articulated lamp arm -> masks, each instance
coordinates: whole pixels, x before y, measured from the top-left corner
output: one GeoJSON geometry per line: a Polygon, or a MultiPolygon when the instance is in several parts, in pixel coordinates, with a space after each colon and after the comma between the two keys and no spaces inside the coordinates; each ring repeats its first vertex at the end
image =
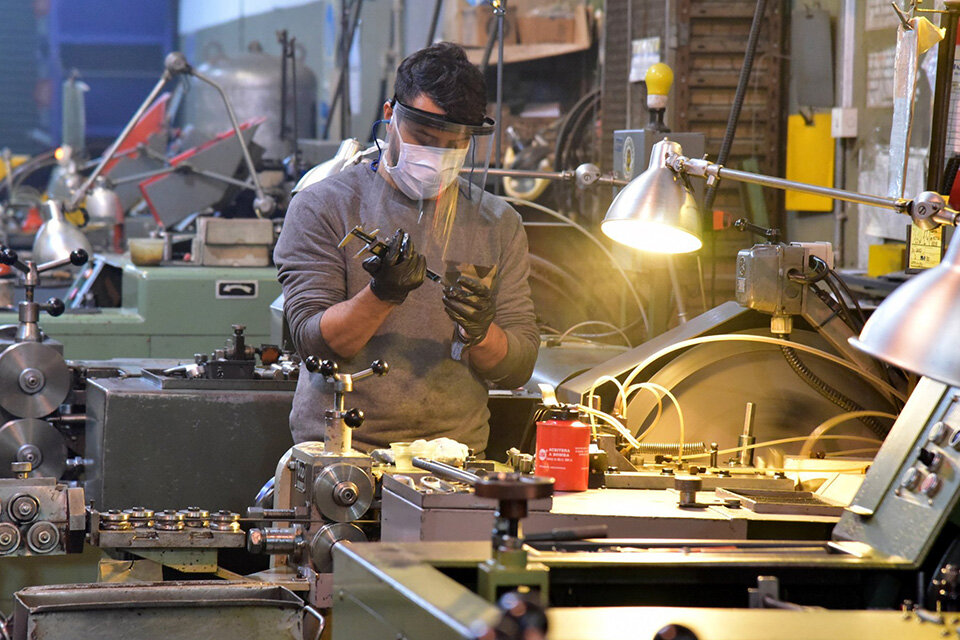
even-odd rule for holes
{"type": "Polygon", "coordinates": [[[929,230],[945,225],[950,226],[957,226],[960,221],[960,213],[948,206],[943,196],[931,191],[925,191],[913,199],[893,198],[872,195],[803,183],[754,173],[731,169],[704,159],[695,159],[671,152],[666,155],[665,164],[679,174],[704,178],[709,186],[722,179],[754,184],[784,190],[790,190],[828,197],[837,200],[889,209],[901,214],[909,215],[918,227],[929,230]]]}

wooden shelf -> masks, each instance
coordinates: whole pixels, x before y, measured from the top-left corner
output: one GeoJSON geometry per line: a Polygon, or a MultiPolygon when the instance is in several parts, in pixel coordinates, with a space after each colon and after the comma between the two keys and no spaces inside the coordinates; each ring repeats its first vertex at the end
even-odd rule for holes
{"type": "MultiPolygon", "coordinates": [[[[535,44],[504,44],[504,64],[516,63],[568,54],[589,49],[589,43],[539,43],[535,44]]],[[[471,63],[477,65],[482,64],[483,48],[467,48],[467,54],[471,63]]],[[[490,64],[496,64],[498,57],[498,51],[495,45],[490,58],[490,64]]]]}

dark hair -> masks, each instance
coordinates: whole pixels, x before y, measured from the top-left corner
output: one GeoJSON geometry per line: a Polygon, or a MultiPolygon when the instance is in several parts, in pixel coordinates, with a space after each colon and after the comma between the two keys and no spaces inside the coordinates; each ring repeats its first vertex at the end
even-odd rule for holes
{"type": "Polygon", "coordinates": [[[453,43],[441,42],[420,50],[405,58],[398,67],[395,83],[395,98],[408,107],[417,96],[425,94],[444,110],[448,119],[464,124],[477,125],[482,123],[486,113],[487,95],[485,78],[477,66],[470,63],[463,48],[453,43]]]}

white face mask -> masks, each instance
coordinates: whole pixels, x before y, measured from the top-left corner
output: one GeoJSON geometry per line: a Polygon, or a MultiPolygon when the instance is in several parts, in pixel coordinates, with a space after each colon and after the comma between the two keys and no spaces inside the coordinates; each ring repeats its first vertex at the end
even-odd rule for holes
{"type": "Polygon", "coordinates": [[[386,161],[383,166],[401,192],[413,200],[428,200],[436,198],[456,180],[467,156],[467,149],[453,149],[424,146],[403,142],[398,127],[395,132],[400,144],[396,165],[392,167],[386,161]]]}

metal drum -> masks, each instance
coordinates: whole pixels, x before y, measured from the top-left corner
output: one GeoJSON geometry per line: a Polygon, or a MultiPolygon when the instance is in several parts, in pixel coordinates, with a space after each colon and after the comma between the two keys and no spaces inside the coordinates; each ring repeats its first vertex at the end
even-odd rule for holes
{"type": "MultiPolygon", "coordinates": [[[[281,134],[281,57],[265,53],[258,42],[252,42],[248,53],[232,57],[225,57],[219,47],[211,58],[197,69],[222,86],[241,121],[262,116],[268,119],[255,134],[253,141],[265,149],[264,158],[278,160],[290,154],[292,150],[292,137],[288,134],[286,141],[281,134]]],[[[213,88],[192,78],[190,89],[185,98],[186,123],[193,126],[197,134],[212,137],[229,129],[230,124],[222,99],[213,88]]],[[[303,63],[302,51],[297,51],[296,86],[298,136],[311,138],[316,136],[317,79],[313,71],[303,63]]],[[[293,110],[294,91],[292,77],[288,69],[286,122],[289,134],[293,132],[293,110]]]]}

